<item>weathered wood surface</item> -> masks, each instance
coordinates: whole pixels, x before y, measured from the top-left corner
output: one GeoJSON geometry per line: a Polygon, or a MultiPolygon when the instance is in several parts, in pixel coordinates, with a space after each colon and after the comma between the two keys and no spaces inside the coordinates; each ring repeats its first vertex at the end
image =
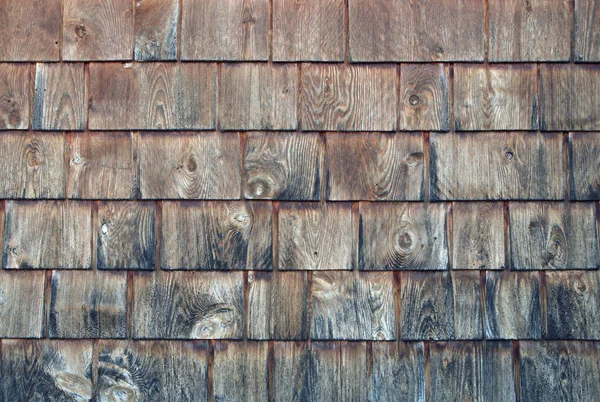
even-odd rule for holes
{"type": "Polygon", "coordinates": [[[341,401],[368,401],[369,387],[368,377],[364,374],[368,371],[368,367],[367,342],[342,341],[340,344],[341,352],[340,368],[341,386],[341,401]]]}
{"type": "Polygon", "coordinates": [[[98,0],[94,1],[80,0],[64,0],[63,11],[63,47],[62,51],[64,60],[82,61],[87,60],[131,60],[134,38],[133,11],[133,2],[128,0],[98,0]]]}
{"type": "Polygon", "coordinates": [[[515,378],[514,374],[515,366],[513,359],[513,351],[512,342],[508,341],[486,341],[483,345],[483,360],[484,386],[483,400],[491,402],[507,401],[505,402],[516,401],[515,378]]]}
{"type": "Polygon", "coordinates": [[[308,335],[308,296],[309,286],[306,272],[259,272],[248,273],[248,293],[247,300],[248,308],[247,321],[249,339],[270,340],[305,340],[308,335]]]}
{"type": "Polygon", "coordinates": [[[279,269],[326,270],[353,269],[352,261],[354,253],[353,246],[353,223],[351,207],[350,203],[311,204],[307,203],[281,203],[278,210],[278,254],[279,258],[278,265],[279,269]]]}
{"type": "Polygon", "coordinates": [[[179,8],[179,0],[141,0],[135,2],[135,47],[134,52],[135,60],[151,61],[156,60],[175,60],[177,57],[177,51],[179,8]]]}
{"type": "Polygon", "coordinates": [[[482,61],[484,57],[484,3],[478,0],[452,0],[440,2],[415,2],[411,0],[383,1],[373,2],[368,0],[349,0],[349,36],[351,60],[356,62],[375,61],[482,61]]]}
{"type": "Polygon", "coordinates": [[[68,145],[69,167],[67,189],[68,198],[81,199],[130,199],[134,191],[134,181],[135,169],[132,154],[132,134],[128,132],[86,132],[74,133],[71,137],[68,145]]]}
{"type": "Polygon", "coordinates": [[[445,270],[448,266],[448,248],[446,236],[446,205],[439,203],[426,205],[421,203],[360,203],[360,209],[358,262],[360,269],[369,270],[445,270]]]}
{"type": "Polygon", "coordinates": [[[141,133],[140,140],[140,194],[142,198],[153,199],[239,199],[241,182],[240,167],[240,142],[238,133],[189,133],[185,132],[177,133],[149,133],[141,133]]]}
{"type": "Polygon", "coordinates": [[[49,322],[49,338],[126,338],[127,299],[127,272],[91,272],[67,270],[68,271],[53,271],[52,276],[49,322]]]}
{"type": "Polygon", "coordinates": [[[489,5],[489,60],[494,62],[529,61],[568,61],[570,57],[571,40],[573,29],[573,11],[572,0],[530,0],[525,2],[518,0],[490,0],[489,5]]]}
{"type": "Polygon", "coordinates": [[[391,272],[368,272],[320,271],[313,274],[312,283],[312,308],[311,339],[322,340],[342,339],[347,340],[392,340],[396,338],[396,326],[394,312],[393,277],[391,272]]]}
{"type": "Polygon", "coordinates": [[[181,55],[182,60],[267,60],[269,51],[268,45],[269,27],[269,0],[187,0],[182,2],[181,55]]]}
{"type": "Polygon", "coordinates": [[[133,280],[133,338],[139,339],[242,339],[243,291],[243,277],[241,272],[205,272],[201,274],[190,272],[168,272],[161,271],[153,273],[135,272],[133,280]]]}
{"type": "Polygon", "coordinates": [[[566,206],[562,203],[525,203],[519,202],[509,204],[510,222],[511,267],[518,270],[535,269],[596,269],[600,266],[597,234],[595,205],[591,203],[571,203],[566,206]]]}
{"type": "Polygon", "coordinates": [[[454,68],[454,103],[455,129],[467,131],[482,130],[534,130],[539,128],[537,81],[537,71],[534,64],[512,64],[485,66],[477,64],[457,64],[454,68]]]}
{"type": "Polygon", "coordinates": [[[294,0],[274,0],[273,5],[273,61],[343,61],[345,54],[344,22],[345,6],[344,0],[308,0],[299,2],[294,0]]]}
{"type": "Polygon", "coordinates": [[[217,71],[216,65],[212,63],[186,63],[182,64],[166,63],[91,63],[89,67],[90,72],[89,107],[89,129],[97,130],[149,129],[147,130],[206,129],[215,128],[215,98],[217,71]]]}
{"type": "Polygon", "coordinates": [[[399,121],[399,130],[430,130],[445,131],[449,130],[449,68],[447,64],[402,64],[400,78],[399,121]]]}
{"type": "MultiPolygon", "coordinates": [[[[452,285],[454,316],[454,339],[483,339],[482,316],[482,309],[480,276],[478,272],[460,271],[455,271],[451,273],[452,279],[452,285]]],[[[434,275],[447,274],[435,272],[434,275]]],[[[422,273],[426,275],[430,273],[422,273]]]]}
{"type": "Polygon", "coordinates": [[[561,133],[510,132],[502,133],[475,133],[431,134],[430,164],[431,168],[431,178],[430,187],[432,200],[531,200],[542,199],[556,200],[564,198],[564,188],[563,142],[561,133]]]}
{"type": "MultiPolygon", "coordinates": [[[[0,63],[0,130],[15,129],[27,129],[29,126],[29,101],[30,82],[29,78],[30,72],[30,67],[26,64],[22,64],[0,63]]],[[[0,30],[0,38],[2,38],[2,34],[0,30]]]]}
{"type": "Polygon", "coordinates": [[[156,208],[154,203],[148,202],[119,202],[109,201],[99,203],[98,212],[98,220],[96,228],[98,241],[97,256],[97,268],[102,269],[153,269],[155,264],[156,237],[155,233],[156,217],[156,208]]]}
{"type": "Polygon", "coordinates": [[[600,133],[570,133],[569,137],[571,193],[571,199],[576,200],[600,200],[600,133]]]}
{"type": "Polygon", "coordinates": [[[600,2],[597,0],[575,0],[574,50],[575,54],[574,56],[576,61],[589,62],[600,61],[600,36],[598,35],[600,24],[600,2]]]}
{"type": "Polygon", "coordinates": [[[479,401],[484,400],[484,382],[486,378],[483,368],[483,344],[472,342],[443,342],[441,343],[432,343],[430,347],[430,379],[431,383],[430,398],[435,401],[455,401],[459,395],[462,400],[479,401]]]}
{"type": "Polygon", "coordinates": [[[198,269],[202,270],[223,269],[272,269],[272,207],[271,203],[234,201],[228,202],[212,202],[164,202],[163,206],[161,242],[161,268],[166,269],[198,269]]]}
{"type": "Polygon", "coordinates": [[[318,133],[276,133],[251,133],[246,133],[246,142],[244,152],[244,170],[243,185],[244,197],[248,199],[305,200],[320,200],[321,181],[324,174],[321,170],[321,166],[325,151],[325,145],[318,133]]]}
{"type": "Polygon", "coordinates": [[[470,202],[454,202],[452,206],[453,225],[452,232],[453,251],[452,256],[452,265],[454,269],[504,269],[505,261],[504,243],[505,239],[504,230],[504,211],[501,203],[470,202]]]}
{"type": "Polygon", "coordinates": [[[295,130],[297,126],[298,73],[296,64],[287,64],[230,63],[222,65],[220,93],[220,122],[222,130],[295,130]]]}
{"type": "Polygon", "coordinates": [[[44,336],[46,318],[44,297],[45,283],[45,273],[41,271],[14,271],[0,270],[0,338],[39,338],[44,336]]]}
{"type": "Polygon", "coordinates": [[[348,200],[396,201],[413,200],[423,200],[424,194],[424,160],[423,135],[414,133],[331,133],[326,135],[327,151],[327,183],[328,199],[333,201],[348,200]]]}

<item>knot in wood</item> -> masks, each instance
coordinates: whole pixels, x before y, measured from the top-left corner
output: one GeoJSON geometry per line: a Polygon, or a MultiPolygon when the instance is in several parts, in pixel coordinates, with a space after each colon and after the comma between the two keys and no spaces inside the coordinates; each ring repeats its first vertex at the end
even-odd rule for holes
{"type": "Polygon", "coordinates": [[[87,35],[87,31],[84,25],[82,24],[75,26],[75,33],[77,37],[82,39],[87,35]]]}
{"type": "Polygon", "coordinates": [[[418,95],[414,94],[409,97],[409,102],[412,107],[416,106],[420,104],[420,99],[418,95]]]}

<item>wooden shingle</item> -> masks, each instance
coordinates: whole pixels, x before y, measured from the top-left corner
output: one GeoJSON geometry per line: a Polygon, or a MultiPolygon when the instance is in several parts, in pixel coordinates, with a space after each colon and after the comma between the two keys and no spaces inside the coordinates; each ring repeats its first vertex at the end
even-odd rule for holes
{"type": "Polygon", "coordinates": [[[27,129],[29,126],[29,101],[30,81],[29,79],[30,71],[28,64],[0,63],[0,130],[15,129],[27,129]]]}
{"type": "Polygon", "coordinates": [[[600,200],[600,133],[570,133],[569,138],[571,193],[571,199],[576,200],[600,200]]]}
{"type": "Polygon", "coordinates": [[[431,382],[430,399],[436,401],[452,401],[458,396],[466,400],[481,401],[484,397],[484,383],[486,379],[483,368],[483,344],[474,342],[437,342],[430,345],[430,370],[431,382]]]}
{"type": "Polygon", "coordinates": [[[515,364],[513,360],[513,351],[512,342],[508,341],[486,341],[483,345],[484,401],[494,402],[499,401],[516,401],[515,378],[515,364]]]}
{"type": "Polygon", "coordinates": [[[574,56],[576,61],[589,62],[596,62],[600,61],[600,37],[598,34],[600,27],[600,13],[598,8],[600,4],[598,0],[575,0],[575,14],[574,37],[574,56]]]}
{"type": "Polygon", "coordinates": [[[341,355],[340,367],[341,381],[341,401],[364,401],[368,400],[369,387],[368,378],[365,373],[368,369],[368,365],[367,342],[340,341],[341,355]]]}
{"type": "Polygon", "coordinates": [[[0,270],[0,338],[40,338],[44,336],[46,318],[44,297],[45,281],[45,273],[41,271],[14,271],[0,270]]]}
{"type": "Polygon", "coordinates": [[[177,57],[177,51],[179,8],[179,0],[142,0],[136,1],[135,18],[135,48],[134,52],[135,60],[142,60],[146,61],[155,60],[175,60],[177,57]]]}

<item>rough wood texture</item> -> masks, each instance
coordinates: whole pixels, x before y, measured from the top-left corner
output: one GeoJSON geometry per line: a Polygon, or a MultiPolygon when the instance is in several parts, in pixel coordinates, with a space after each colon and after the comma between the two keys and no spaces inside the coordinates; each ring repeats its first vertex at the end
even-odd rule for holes
{"type": "Polygon", "coordinates": [[[215,113],[216,65],[212,63],[186,63],[182,64],[166,63],[90,63],[90,76],[89,129],[96,130],[143,129],[153,130],[178,129],[213,129],[215,125],[215,113]]]}
{"type": "Polygon", "coordinates": [[[483,360],[484,386],[483,400],[491,402],[504,401],[516,401],[515,380],[514,372],[515,366],[513,360],[513,350],[511,341],[486,341],[483,345],[483,360]]]}
{"type": "Polygon", "coordinates": [[[600,133],[570,133],[569,138],[569,149],[570,153],[569,158],[570,163],[571,195],[571,199],[576,200],[600,200],[600,133]]]}
{"type": "Polygon", "coordinates": [[[537,272],[519,272],[504,271],[500,272],[486,272],[485,289],[486,294],[485,307],[485,329],[486,339],[540,339],[541,333],[540,279],[537,272]]]}
{"type": "Polygon", "coordinates": [[[135,172],[132,149],[132,134],[128,132],[86,132],[74,133],[68,147],[69,158],[67,192],[69,198],[80,199],[128,199],[132,197],[134,186],[133,180],[135,172]]]}
{"type": "Polygon", "coordinates": [[[179,0],[141,0],[136,2],[135,17],[135,48],[134,50],[135,60],[142,60],[146,61],[155,60],[175,60],[177,57],[177,27],[179,16],[179,0]]]}
{"type": "Polygon", "coordinates": [[[367,270],[446,270],[448,265],[448,249],[446,235],[446,206],[440,203],[427,205],[420,203],[360,203],[359,239],[359,268],[367,270]]]}
{"type": "Polygon", "coordinates": [[[140,137],[140,194],[142,198],[153,199],[239,199],[241,182],[240,167],[240,142],[238,133],[167,133],[142,133],[140,137]]]}
{"type": "Polygon", "coordinates": [[[41,271],[14,271],[0,270],[0,338],[40,338],[44,336],[45,323],[46,319],[44,298],[45,280],[45,273],[41,271]]]}
{"type": "Polygon", "coordinates": [[[600,356],[600,344],[585,342],[525,342],[520,342],[520,390],[521,400],[526,401],[538,402],[565,400],[582,402],[596,399],[600,392],[600,367],[598,363],[600,356]]]}
{"type": "Polygon", "coordinates": [[[133,339],[242,339],[243,291],[243,277],[241,272],[205,272],[201,274],[190,272],[169,272],[160,271],[152,273],[135,272],[133,282],[134,297],[133,302],[133,339]]]}
{"type": "Polygon", "coordinates": [[[457,0],[416,2],[412,0],[381,1],[373,2],[368,0],[349,0],[349,27],[350,59],[355,62],[382,61],[484,61],[484,3],[479,0],[457,0]]]}
{"type": "Polygon", "coordinates": [[[311,270],[344,269],[352,269],[353,245],[353,223],[351,207],[350,203],[311,204],[306,203],[283,203],[279,205],[278,230],[278,266],[280,270],[291,269],[311,270]]]}
{"type": "Polygon", "coordinates": [[[274,64],[232,63],[223,65],[220,92],[220,105],[219,103],[221,129],[226,130],[292,130],[297,128],[297,96],[298,77],[296,64],[274,64]]]}
{"type": "Polygon", "coordinates": [[[490,0],[489,5],[489,57],[491,62],[514,61],[568,61],[570,57],[571,38],[573,29],[573,9],[571,0],[529,0],[524,2],[520,0],[490,0]]]}
{"type": "Polygon", "coordinates": [[[269,0],[187,0],[182,2],[182,25],[181,56],[183,60],[267,60],[269,51],[268,46],[269,24],[269,0]]]}
{"type": "Polygon", "coordinates": [[[247,322],[248,326],[248,338],[264,340],[303,340],[307,338],[308,332],[308,281],[306,272],[249,272],[248,277],[248,294],[247,298],[248,308],[247,322]]]}
{"type": "Polygon", "coordinates": [[[596,222],[595,206],[591,203],[572,203],[567,205],[560,203],[513,203],[509,206],[510,220],[511,268],[515,269],[596,269],[600,266],[596,222]]]}
{"type": "Polygon", "coordinates": [[[395,67],[388,65],[379,66],[365,65],[314,64],[302,64],[300,102],[301,124],[302,130],[317,131],[392,131],[396,129],[397,95],[396,86],[397,76],[395,67]]]}
{"type": "Polygon", "coordinates": [[[135,342],[117,341],[100,341],[98,347],[99,352],[98,361],[98,374],[96,388],[96,393],[98,401],[115,401],[121,399],[131,401],[180,401],[207,400],[208,379],[207,346],[205,342],[172,342],[150,341],[135,342]]]}
{"type": "Polygon", "coordinates": [[[368,369],[368,363],[367,346],[366,342],[350,342],[344,341],[340,343],[341,351],[340,372],[341,378],[341,401],[368,401],[369,386],[368,378],[365,374],[368,369]]]}
{"type": "Polygon", "coordinates": [[[454,68],[454,101],[455,129],[467,131],[480,130],[535,130],[539,128],[537,82],[537,71],[535,65],[515,64],[485,66],[477,64],[457,64],[454,68]]]}
{"type": "Polygon", "coordinates": [[[84,107],[84,65],[80,63],[68,63],[60,64],[38,63],[36,67],[35,88],[33,119],[33,128],[37,130],[83,130],[85,112],[84,107]]]}
{"type": "Polygon", "coordinates": [[[62,134],[56,133],[31,133],[7,131],[1,133],[0,138],[0,192],[0,198],[26,198],[30,199],[47,198],[64,198],[64,160],[63,156],[64,138],[62,134]]]}
{"type": "Polygon", "coordinates": [[[213,397],[215,401],[246,402],[258,402],[268,400],[268,360],[267,356],[268,342],[234,342],[216,341],[214,348],[214,386],[213,397]]]}
{"type": "Polygon", "coordinates": [[[600,2],[597,0],[575,0],[575,7],[574,44],[575,60],[589,62],[600,61],[600,2]]]}
{"type": "Polygon", "coordinates": [[[393,287],[393,277],[391,272],[374,273],[333,271],[325,272],[320,271],[313,274],[312,283],[312,310],[311,339],[383,340],[392,340],[396,338],[396,330],[394,312],[393,287]]]}
{"type": "Polygon", "coordinates": [[[44,0],[44,6],[40,7],[38,0],[3,0],[0,4],[0,18],[3,22],[0,27],[0,41],[2,48],[0,55],[0,61],[57,61],[59,57],[60,23],[61,19],[61,0],[44,0]]]}
{"type": "Polygon", "coordinates": [[[462,400],[479,401],[484,400],[484,382],[486,378],[483,368],[483,356],[482,343],[468,342],[446,342],[441,343],[432,343],[430,347],[430,362],[431,382],[430,399],[436,401],[455,401],[459,395],[462,400]]]}
{"type": "Polygon", "coordinates": [[[166,269],[199,269],[203,270],[244,269],[270,269],[272,265],[272,223],[270,203],[234,201],[230,202],[164,202],[163,207],[163,216],[161,250],[161,268],[166,269]]]}
{"type": "Polygon", "coordinates": [[[600,70],[599,65],[541,64],[541,130],[564,131],[570,130],[585,131],[592,131],[600,129],[600,87],[600,70]]]}
{"type": "Polygon", "coordinates": [[[274,0],[273,5],[273,61],[343,61],[345,53],[344,24],[344,0],[308,0],[304,1],[286,0],[274,0]]]}
{"type": "Polygon", "coordinates": [[[321,172],[321,164],[325,151],[325,145],[318,133],[276,133],[246,133],[246,146],[244,150],[244,176],[243,180],[244,192],[244,197],[248,199],[305,200],[319,200],[321,183],[324,172],[321,172]]]}
{"type": "Polygon", "coordinates": [[[564,198],[563,186],[565,182],[563,162],[563,142],[561,133],[530,133],[508,132],[504,133],[473,133],[431,134],[430,164],[431,168],[431,200],[505,200],[524,199],[528,200],[543,199],[555,200],[564,198]]]}
{"type": "Polygon", "coordinates": [[[91,400],[93,395],[92,374],[92,341],[28,340],[2,340],[2,358],[0,366],[0,400],[19,402],[43,401],[86,402],[91,400]]]}
{"type": "Polygon", "coordinates": [[[563,272],[547,272],[546,280],[547,327],[544,334],[547,339],[578,339],[595,340],[600,339],[600,291],[600,278],[599,271],[586,272],[580,271],[567,271],[563,272]]]}
{"type": "Polygon", "coordinates": [[[153,269],[155,264],[155,232],[156,208],[154,203],[146,202],[109,202],[99,202],[98,212],[97,233],[98,244],[97,255],[97,268],[102,269],[153,269]]]}
{"type": "Polygon", "coordinates": [[[59,268],[79,269],[91,268],[92,243],[91,202],[75,202],[41,201],[34,202],[18,201],[7,201],[4,229],[4,237],[2,259],[2,267],[23,269],[38,268],[50,269],[59,268]]]}
{"type": "MultiPolygon", "coordinates": [[[[29,92],[30,90],[29,77],[30,67],[26,64],[20,64],[0,63],[0,130],[15,129],[27,129],[29,126],[29,92]]],[[[2,34],[0,30],[0,38],[2,38],[2,34]]]]}
{"type": "Polygon", "coordinates": [[[328,199],[333,201],[344,200],[361,200],[384,201],[423,200],[424,194],[424,168],[423,135],[414,133],[331,133],[326,135],[327,149],[327,183],[328,199]]]}
{"type": "Polygon", "coordinates": [[[64,0],[63,13],[63,59],[76,61],[93,60],[131,60],[133,46],[134,32],[132,14],[133,2],[129,0],[64,0]]]}
{"type": "Polygon", "coordinates": [[[89,272],[68,270],[70,271],[53,271],[50,306],[49,325],[49,338],[126,338],[126,313],[127,276],[126,272],[89,272]]]}
{"type": "Polygon", "coordinates": [[[449,130],[449,85],[448,81],[449,69],[447,64],[405,64],[401,65],[399,111],[400,116],[399,129],[404,130],[430,130],[445,131],[449,130]]]}

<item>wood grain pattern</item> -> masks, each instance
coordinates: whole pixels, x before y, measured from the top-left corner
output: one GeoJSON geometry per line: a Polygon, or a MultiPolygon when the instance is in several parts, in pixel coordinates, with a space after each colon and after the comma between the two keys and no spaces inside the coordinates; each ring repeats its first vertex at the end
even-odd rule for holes
{"type": "Polygon", "coordinates": [[[569,133],[569,152],[571,188],[571,199],[576,200],[600,200],[600,133],[569,133]]]}
{"type": "Polygon", "coordinates": [[[430,399],[437,401],[454,401],[458,395],[462,400],[475,401],[482,401],[484,397],[484,385],[485,378],[483,368],[483,356],[482,343],[468,342],[442,342],[440,343],[432,343],[430,347],[430,362],[431,382],[430,399]]]}
{"type": "Polygon", "coordinates": [[[541,102],[541,130],[564,131],[570,130],[583,131],[592,131],[600,129],[600,85],[600,69],[597,65],[541,64],[541,92],[540,96],[541,102]]]}
{"type": "Polygon", "coordinates": [[[0,366],[0,399],[4,401],[24,402],[35,401],[49,401],[86,402],[91,400],[93,395],[92,374],[92,341],[28,340],[2,340],[2,358],[0,366]]]}
{"type": "Polygon", "coordinates": [[[39,63],[36,66],[35,88],[33,118],[33,128],[37,130],[83,130],[85,114],[84,105],[84,65],[80,63],[63,63],[59,64],[39,63]]]}
{"type": "Polygon", "coordinates": [[[174,199],[178,198],[201,199],[239,199],[241,182],[240,167],[240,142],[238,133],[167,133],[142,133],[140,137],[140,194],[142,198],[153,199],[174,199]]]}
{"type": "Polygon", "coordinates": [[[182,3],[182,25],[181,56],[182,60],[267,60],[269,51],[268,45],[269,25],[269,0],[187,0],[182,3]]]}
{"type": "Polygon", "coordinates": [[[305,200],[319,200],[322,177],[321,164],[325,151],[325,145],[317,133],[275,133],[246,133],[246,145],[244,151],[244,176],[243,180],[244,192],[244,197],[248,199],[305,200]]]}
{"type": "Polygon", "coordinates": [[[537,71],[535,65],[521,64],[515,64],[484,66],[477,64],[457,64],[454,69],[454,103],[455,129],[467,131],[480,130],[534,130],[539,128],[537,81],[537,71]]]}
{"type": "Polygon", "coordinates": [[[600,3],[596,0],[575,0],[574,48],[575,56],[575,60],[589,62],[600,61],[600,38],[599,31],[600,21],[600,3]]]}
{"type": "Polygon", "coordinates": [[[359,239],[359,268],[367,270],[446,270],[448,265],[448,249],[446,235],[446,206],[440,203],[427,205],[420,203],[360,203],[359,239]]]}
{"type": "Polygon", "coordinates": [[[2,46],[2,52],[0,52],[0,61],[57,61],[59,57],[60,23],[61,17],[61,0],[49,0],[44,2],[44,7],[39,7],[38,0],[3,0],[0,4],[0,20],[4,21],[0,28],[0,42],[2,46]]]}
{"type": "Polygon", "coordinates": [[[41,271],[14,271],[0,270],[0,338],[40,338],[44,336],[46,318],[44,297],[45,281],[45,273],[41,271]]]}
{"type": "MultiPolygon", "coordinates": [[[[481,292],[480,276],[478,272],[461,271],[452,272],[452,276],[454,319],[454,339],[483,339],[481,292]]],[[[441,273],[432,273],[436,275],[441,273]]]]}
{"type": "Polygon", "coordinates": [[[385,61],[484,61],[484,4],[478,0],[452,0],[440,2],[431,1],[417,2],[410,0],[384,1],[373,2],[369,0],[349,0],[349,27],[350,59],[357,62],[385,61]]]}
{"type": "Polygon", "coordinates": [[[259,272],[248,273],[248,294],[247,298],[248,310],[247,316],[248,334],[248,339],[271,340],[305,340],[308,335],[308,281],[306,272],[259,272]]]}
{"type": "Polygon", "coordinates": [[[126,338],[127,273],[123,272],[88,272],[67,270],[69,271],[52,271],[52,281],[49,322],[49,338],[126,338]]]}
{"type": "Polygon", "coordinates": [[[298,77],[296,64],[277,64],[273,65],[252,63],[229,63],[223,65],[220,92],[220,122],[222,130],[292,130],[297,128],[297,97],[298,77]]]}
{"type": "Polygon", "coordinates": [[[205,272],[201,274],[190,272],[169,272],[160,271],[152,273],[135,272],[133,282],[134,295],[133,304],[133,339],[242,339],[243,292],[243,277],[241,272],[205,272]]]}
{"type": "Polygon", "coordinates": [[[175,60],[177,57],[177,40],[178,38],[177,27],[179,16],[179,2],[176,0],[142,0],[136,1],[135,18],[135,47],[134,52],[135,60],[141,60],[145,61],[156,60],[175,60]]]}
{"type": "Polygon", "coordinates": [[[570,57],[571,38],[573,29],[573,8],[570,0],[530,0],[526,2],[515,0],[491,0],[489,4],[489,57],[491,62],[514,61],[568,61],[570,57]]]}
{"type": "Polygon", "coordinates": [[[515,378],[514,372],[515,368],[513,357],[513,350],[511,341],[486,341],[483,345],[483,359],[484,387],[483,400],[491,402],[502,401],[516,401],[515,378]]]}
{"type": "Polygon", "coordinates": [[[273,61],[343,61],[345,53],[344,32],[344,0],[309,0],[300,2],[293,0],[274,0],[273,5],[273,61]]]}
{"type": "Polygon", "coordinates": [[[343,269],[352,269],[353,247],[353,223],[351,207],[350,203],[311,204],[307,203],[283,203],[279,205],[278,232],[278,266],[280,270],[291,269],[312,270],[343,269]]]}
{"type": "Polygon", "coordinates": [[[93,60],[131,60],[134,36],[133,21],[133,2],[126,0],[98,0],[94,1],[82,0],[64,0],[63,13],[63,59],[76,61],[93,60]]]}
{"type": "Polygon", "coordinates": [[[87,132],[74,133],[68,146],[69,168],[67,187],[68,198],[81,199],[128,199],[132,197],[134,186],[134,177],[135,171],[132,148],[132,134],[128,132],[87,132]]]}
{"type": "Polygon", "coordinates": [[[562,134],[558,133],[533,133],[508,132],[504,133],[479,133],[431,134],[431,146],[430,155],[431,177],[430,188],[432,200],[512,200],[516,199],[531,200],[541,199],[558,200],[564,197],[563,187],[566,179],[564,175],[562,134]]]}
{"type": "Polygon", "coordinates": [[[312,283],[312,310],[311,339],[378,340],[392,340],[396,338],[393,292],[393,276],[391,272],[376,273],[333,271],[326,272],[320,271],[313,274],[312,283]]]}
{"type": "Polygon", "coordinates": [[[116,401],[120,399],[128,401],[182,401],[207,400],[207,370],[207,346],[205,342],[175,342],[153,341],[130,342],[124,341],[100,341],[98,345],[99,354],[98,359],[98,377],[96,387],[96,393],[98,401],[116,401]]]}
{"type": "Polygon", "coordinates": [[[166,269],[201,269],[205,270],[218,269],[271,269],[272,265],[272,207],[270,203],[234,201],[230,202],[164,202],[163,207],[163,217],[161,249],[161,268],[166,269]]]}
{"type": "Polygon", "coordinates": [[[485,285],[486,289],[485,312],[485,327],[486,339],[541,339],[541,320],[540,279],[537,272],[525,272],[503,271],[501,272],[486,272],[485,285]]]}
{"type": "Polygon", "coordinates": [[[388,65],[379,66],[365,65],[313,64],[302,65],[300,102],[301,124],[302,130],[315,131],[392,131],[396,129],[397,96],[396,85],[397,76],[395,67],[388,65]]]}
{"type": "Polygon", "coordinates": [[[596,340],[600,339],[600,291],[600,278],[599,271],[566,271],[562,272],[547,272],[546,277],[546,296],[547,316],[545,332],[545,339],[577,339],[596,340]]]}
{"type": "MultiPolygon", "coordinates": [[[[17,129],[27,129],[29,126],[29,92],[30,90],[29,77],[30,67],[26,64],[0,63],[0,130],[17,129]]],[[[2,34],[0,30],[0,38],[2,38],[2,34]]]]}
{"type": "Polygon", "coordinates": [[[214,348],[214,386],[213,397],[215,401],[248,402],[268,401],[268,360],[267,356],[268,342],[234,342],[216,341],[214,348]]]}
{"type": "Polygon", "coordinates": [[[369,379],[365,374],[368,369],[367,342],[353,342],[343,341],[340,343],[341,353],[340,367],[341,385],[341,401],[367,401],[369,392],[369,379]]]}
{"type": "Polygon", "coordinates": [[[166,63],[90,63],[90,76],[89,128],[93,130],[108,130],[139,129],[144,130],[215,129],[215,117],[216,65],[212,63],[186,63],[182,64],[166,63]]]}
{"type": "Polygon", "coordinates": [[[396,201],[405,200],[423,200],[424,194],[424,168],[423,135],[415,133],[328,133],[326,137],[327,149],[327,183],[328,199],[333,201],[348,200],[396,201]]]}
{"type": "Polygon", "coordinates": [[[600,266],[596,222],[595,206],[591,203],[572,203],[567,205],[560,203],[513,203],[509,205],[510,221],[511,265],[513,269],[521,270],[528,269],[596,269],[600,266]]]}
{"type": "Polygon", "coordinates": [[[56,133],[31,133],[7,131],[1,133],[0,138],[0,182],[0,198],[11,198],[15,199],[22,198],[63,198],[65,194],[64,189],[64,160],[63,156],[64,138],[62,134],[56,133]]]}
{"type": "Polygon", "coordinates": [[[97,269],[153,269],[155,264],[155,241],[156,207],[154,203],[146,202],[118,202],[99,202],[98,213],[98,220],[96,228],[98,241],[97,256],[97,269]]]}
{"type": "Polygon", "coordinates": [[[81,269],[91,268],[91,241],[92,237],[91,208],[91,202],[75,202],[41,201],[32,202],[20,201],[6,201],[6,208],[2,260],[2,268],[8,268],[29,269],[34,268],[53,269],[58,268],[81,269]]]}
{"type": "Polygon", "coordinates": [[[453,224],[452,234],[453,242],[453,269],[504,269],[505,260],[504,243],[504,216],[502,204],[498,203],[472,202],[459,202],[452,205],[453,224]]]}

